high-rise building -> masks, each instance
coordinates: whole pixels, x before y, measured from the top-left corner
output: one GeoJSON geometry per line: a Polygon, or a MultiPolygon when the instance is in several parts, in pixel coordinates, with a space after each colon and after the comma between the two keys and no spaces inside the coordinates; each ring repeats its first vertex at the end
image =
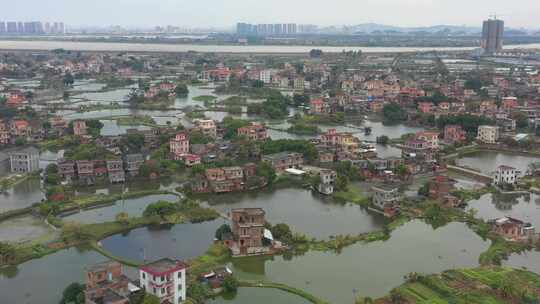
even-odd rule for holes
{"type": "Polygon", "coordinates": [[[297,33],[297,25],[292,23],[290,24],[255,24],[241,23],[237,23],[236,29],[237,35],[261,35],[261,36],[274,34],[277,35],[289,35],[297,33]]]}
{"type": "Polygon", "coordinates": [[[482,35],[481,46],[486,54],[493,54],[502,51],[503,45],[504,21],[496,19],[491,19],[483,21],[483,28],[482,35]]]}
{"type": "Polygon", "coordinates": [[[18,29],[17,22],[7,22],[7,33],[17,33],[18,29]]]}
{"type": "Polygon", "coordinates": [[[2,21],[0,21],[0,33],[5,33],[6,31],[6,23],[2,21]]]}

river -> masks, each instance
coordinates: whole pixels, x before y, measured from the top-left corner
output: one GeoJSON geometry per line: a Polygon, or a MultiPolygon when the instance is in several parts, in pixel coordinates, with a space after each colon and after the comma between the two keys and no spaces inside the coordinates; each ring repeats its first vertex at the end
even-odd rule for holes
{"type": "Polygon", "coordinates": [[[465,155],[465,156],[456,160],[456,165],[463,166],[478,170],[485,174],[490,174],[496,170],[498,166],[503,165],[511,166],[519,170],[523,173],[525,173],[529,164],[539,160],[539,158],[531,156],[526,156],[517,154],[505,153],[493,151],[482,151],[465,155]]]}
{"type": "MultiPolygon", "coordinates": [[[[61,48],[74,51],[97,51],[126,52],[157,52],[172,53],[192,51],[206,53],[256,53],[279,54],[287,53],[296,54],[307,54],[313,49],[320,49],[326,53],[340,53],[343,51],[361,51],[365,53],[397,53],[443,51],[467,51],[474,50],[476,47],[362,47],[340,46],[336,47],[322,46],[293,46],[259,45],[246,46],[236,45],[213,45],[191,44],[167,44],[145,43],[83,42],[65,41],[0,40],[0,49],[5,50],[52,50],[61,48]]],[[[523,45],[511,45],[505,46],[505,50],[516,49],[535,49],[540,48],[540,44],[527,44],[523,45]]]]}

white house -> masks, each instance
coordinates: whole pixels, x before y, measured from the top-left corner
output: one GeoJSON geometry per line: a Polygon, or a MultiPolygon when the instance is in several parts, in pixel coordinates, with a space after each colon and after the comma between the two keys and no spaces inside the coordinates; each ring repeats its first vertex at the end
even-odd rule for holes
{"type": "Polygon", "coordinates": [[[184,302],[186,298],[186,292],[187,288],[186,283],[186,271],[187,265],[180,261],[165,258],[160,260],[144,265],[139,268],[140,286],[145,289],[147,293],[154,295],[160,299],[160,303],[179,304],[184,302]]]}
{"type": "Polygon", "coordinates": [[[517,169],[509,166],[502,165],[497,168],[497,169],[494,173],[493,178],[493,182],[495,185],[514,184],[516,183],[520,173],[517,169]]]}
{"type": "Polygon", "coordinates": [[[479,126],[477,136],[477,140],[484,143],[491,144],[495,144],[498,140],[500,135],[499,131],[499,127],[495,126],[491,126],[483,125],[484,126],[479,126]]]}

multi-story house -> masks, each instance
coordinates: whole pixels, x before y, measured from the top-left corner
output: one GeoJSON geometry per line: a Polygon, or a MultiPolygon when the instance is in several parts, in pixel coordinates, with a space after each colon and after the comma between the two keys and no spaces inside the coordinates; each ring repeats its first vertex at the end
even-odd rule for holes
{"type": "Polygon", "coordinates": [[[466,133],[462,128],[461,126],[457,125],[446,125],[444,129],[444,141],[447,143],[458,143],[462,142],[466,140],[466,133]]]}
{"type": "Polygon", "coordinates": [[[5,122],[0,120],[0,145],[7,145],[11,143],[11,135],[10,130],[8,126],[5,122]]]}
{"type": "Polygon", "coordinates": [[[59,160],[58,163],[58,172],[60,176],[64,179],[68,181],[70,181],[75,178],[76,174],[75,166],[75,162],[74,161],[66,160],[59,160]]]}
{"type": "Polygon", "coordinates": [[[36,148],[31,146],[25,148],[16,150],[9,153],[11,172],[16,173],[29,173],[34,172],[39,170],[39,150],[36,148]]]}
{"type": "Polygon", "coordinates": [[[417,132],[415,136],[417,140],[423,140],[427,142],[430,149],[435,149],[435,150],[439,148],[439,140],[438,138],[439,134],[438,132],[428,131],[420,131],[422,132],[417,132]]]}
{"type": "Polygon", "coordinates": [[[140,286],[149,294],[156,296],[159,300],[161,304],[167,303],[172,304],[178,304],[183,303],[186,299],[186,293],[187,289],[186,280],[186,276],[187,264],[181,261],[165,258],[139,267],[139,274],[140,286]]]}
{"type": "Polygon", "coordinates": [[[235,242],[232,249],[234,255],[250,255],[263,253],[267,251],[263,245],[265,217],[265,213],[263,209],[259,208],[243,208],[239,209],[234,209],[231,211],[232,225],[232,231],[235,242]]]}
{"type": "Polygon", "coordinates": [[[503,217],[494,220],[488,221],[491,227],[491,231],[501,236],[507,240],[512,241],[525,241],[531,239],[538,238],[535,232],[535,228],[529,223],[525,223],[522,221],[514,218],[508,217],[503,217]]]}
{"type": "Polygon", "coordinates": [[[217,138],[217,128],[216,124],[214,120],[196,120],[195,123],[196,127],[206,136],[213,138],[217,138]]]}
{"type": "Polygon", "coordinates": [[[293,152],[283,152],[279,153],[268,155],[263,156],[263,161],[271,165],[277,173],[283,173],[286,169],[295,168],[300,168],[303,164],[303,155],[299,153],[293,152]]]}
{"type": "Polygon", "coordinates": [[[112,262],[109,261],[93,265],[86,268],[86,281],[84,294],[85,296],[85,304],[98,304],[102,303],[113,304],[128,304],[129,300],[128,296],[130,292],[129,288],[130,282],[126,276],[122,274],[122,266],[117,262],[112,262]]]}
{"type": "Polygon", "coordinates": [[[87,135],[87,129],[86,122],[83,120],[78,120],[73,122],[73,134],[76,136],[82,136],[87,135]]]}
{"type": "Polygon", "coordinates": [[[122,160],[118,159],[119,160],[107,160],[106,165],[110,183],[121,183],[125,182],[125,173],[122,160]]]}
{"type": "Polygon", "coordinates": [[[400,201],[399,187],[394,185],[383,184],[381,185],[376,185],[371,188],[373,193],[372,202],[374,206],[385,213],[385,215],[391,217],[399,211],[399,199],[400,201]]]}
{"type": "Polygon", "coordinates": [[[179,160],[183,159],[185,155],[189,154],[189,148],[190,146],[189,141],[189,137],[187,132],[179,132],[181,133],[177,133],[175,137],[171,139],[169,144],[170,148],[170,151],[174,160],[179,160]]]}
{"type": "Polygon", "coordinates": [[[500,186],[505,185],[511,185],[516,184],[518,179],[521,172],[515,168],[508,166],[504,165],[500,165],[497,169],[493,174],[493,183],[500,186]]]}
{"type": "Polygon", "coordinates": [[[337,175],[335,171],[327,169],[324,169],[319,171],[319,176],[320,180],[318,185],[317,188],[318,192],[323,193],[321,194],[329,195],[333,193],[334,192],[336,177],[337,179],[337,175]]]}
{"type": "Polygon", "coordinates": [[[89,185],[93,185],[95,182],[95,178],[94,165],[93,161],[85,160],[79,160],[81,161],[76,161],[77,172],[79,183],[89,185]]]}
{"type": "Polygon", "coordinates": [[[477,140],[483,143],[490,144],[494,144],[498,141],[500,134],[500,132],[499,127],[495,126],[491,126],[483,125],[478,127],[478,129],[477,140]]]}
{"type": "Polygon", "coordinates": [[[421,113],[425,113],[427,114],[433,112],[434,104],[430,102],[419,102],[418,105],[418,109],[421,113]]]}
{"type": "Polygon", "coordinates": [[[10,126],[11,135],[15,137],[19,137],[28,138],[31,136],[32,132],[31,127],[28,121],[24,120],[12,120],[10,126]]]}
{"type": "Polygon", "coordinates": [[[135,177],[139,175],[139,172],[140,168],[144,162],[144,159],[142,154],[137,153],[135,154],[130,154],[126,155],[124,160],[125,166],[125,168],[129,177],[135,177]]]}
{"type": "Polygon", "coordinates": [[[261,141],[266,139],[267,137],[267,132],[265,126],[262,124],[254,122],[253,122],[248,126],[238,128],[237,132],[238,136],[244,136],[253,141],[261,141]]]}

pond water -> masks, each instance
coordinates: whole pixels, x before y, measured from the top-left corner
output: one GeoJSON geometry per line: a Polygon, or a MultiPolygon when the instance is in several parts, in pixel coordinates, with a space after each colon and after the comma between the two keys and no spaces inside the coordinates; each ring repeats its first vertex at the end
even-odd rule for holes
{"type": "Polygon", "coordinates": [[[0,268],[0,303],[27,304],[57,304],[60,300],[63,289],[73,282],[78,282],[83,283],[85,276],[84,268],[95,263],[109,260],[95,251],[82,251],[81,249],[71,248],[47,256],[40,259],[32,260],[15,267],[0,268]]]}
{"type": "Polygon", "coordinates": [[[128,129],[134,129],[142,131],[145,130],[151,130],[151,127],[146,126],[142,125],[119,125],[117,121],[115,120],[101,120],[99,121],[103,123],[103,128],[101,129],[100,134],[102,136],[116,136],[126,134],[128,129]]]}
{"type": "Polygon", "coordinates": [[[142,261],[146,260],[150,261],[168,257],[184,260],[203,255],[213,242],[216,230],[226,221],[222,219],[218,219],[211,222],[178,224],[168,228],[162,228],[160,229],[147,227],[136,229],[124,234],[119,234],[106,238],[101,241],[102,247],[112,253],[113,255],[138,261],[142,261]]]}
{"type": "Polygon", "coordinates": [[[483,151],[470,154],[456,160],[456,165],[463,166],[478,170],[486,174],[490,174],[496,170],[498,166],[503,165],[511,166],[525,173],[529,164],[539,160],[539,158],[514,154],[505,153],[490,151],[483,151]]]}
{"type": "Polygon", "coordinates": [[[145,180],[135,181],[130,181],[125,184],[112,184],[102,185],[83,187],[79,187],[75,189],[76,195],[113,194],[120,194],[124,191],[131,191],[154,190],[167,190],[172,191],[181,184],[170,179],[166,178],[161,178],[163,179],[149,181],[145,180]]]}
{"type": "Polygon", "coordinates": [[[131,91],[131,87],[125,87],[103,92],[87,92],[75,95],[73,97],[85,99],[91,101],[115,102],[123,102],[127,100],[129,95],[131,91]]]}
{"type": "Polygon", "coordinates": [[[53,232],[42,220],[31,216],[23,216],[9,219],[5,221],[0,222],[0,242],[11,242],[22,243],[46,236],[48,234],[53,232]]]}
{"type": "Polygon", "coordinates": [[[536,273],[540,275],[540,251],[531,251],[518,254],[514,254],[509,257],[507,261],[503,261],[504,266],[509,266],[515,268],[523,268],[536,273]]]}
{"type": "Polygon", "coordinates": [[[301,256],[293,257],[263,257],[235,259],[230,266],[237,276],[245,280],[264,280],[278,282],[302,289],[332,303],[339,304],[347,304],[354,303],[355,294],[379,298],[404,281],[404,276],[411,272],[428,273],[437,273],[447,269],[477,266],[480,253],[486,250],[490,245],[461,223],[452,223],[435,231],[428,225],[417,220],[402,226],[392,233],[392,237],[387,241],[380,241],[367,244],[357,244],[346,248],[339,254],[327,252],[309,252],[301,256]]]}
{"type": "Polygon", "coordinates": [[[66,221],[73,221],[87,224],[92,223],[102,223],[115,221],[115,217],[118,213],[125,212],[131,217],[140,217],[145,209],[148,205],[161,200],[165,201],[174,202],[178,200],[177,196],[170,194],[163,195],[151,195],[138,198],[135,198],[116,201],[114,205],[105,207],[87,210],[84,210],[80,212],[63,218],[66,221]]]}
{"type": "Polygon", "coordinates": [[[0,212],[3,212],[11,210],[25,208],[30,206],[35,203],[42,202],[40,201],[46,197],[40,188],[40,180],[36,178],[30,178],[32,179],[27,179],[17,184],[13,187],[8,190],[6,194],[0,194],[0,212]]]}
{"type": "Polygon", "coordinates": [[[517,196],[515,195],[485,194],[480,199],[471,201],[468,204],[467,209],[474,209],[478,211],[476,216],[485,220],[494,219],[506,216],[514,217],[523,221],[532,223],[536,228],[540,227],[540,196],[534,194],[517,196]]]}
{"type": "Polygon", "coordinates": [[[251,304],[255,303],[260,304],[272,304],[276,303],[287,304],[309,304],[310,302],[299,296],[276,289],[258,288],[239,288],[237,292],[233,295],[226,295],[215,298],[206,302],[208,304],[222,304],[226,303],[243,304],[251,304]]]}
{"type": "Polygon", "coordinates": [[[103,83],[94,82],[91,80],[87,80],[81,81],[79,80],[74,83],[73,88],[70,89],[70,91],[77,92],[86,92],[99,91],[105,88],[107,84],[103,83]]]}
{"type": "Polygon", "coordinates": [[[267,190],[249,193],[238,193],[210,196],[207,201],[211,207],[223,213],[227,213],[236,208],[260,207],[266,211],[266,220],[272,224],[285,223],[289,225],[292,231],[305,234],[318,239],[327,239],[331,236],[348,234],[355,235],[382,229],[386,220],[381,216],[370,212],[356,205],[338,203],[331,199],[315,193],[310,190],[292,189],[267,190]]]}

